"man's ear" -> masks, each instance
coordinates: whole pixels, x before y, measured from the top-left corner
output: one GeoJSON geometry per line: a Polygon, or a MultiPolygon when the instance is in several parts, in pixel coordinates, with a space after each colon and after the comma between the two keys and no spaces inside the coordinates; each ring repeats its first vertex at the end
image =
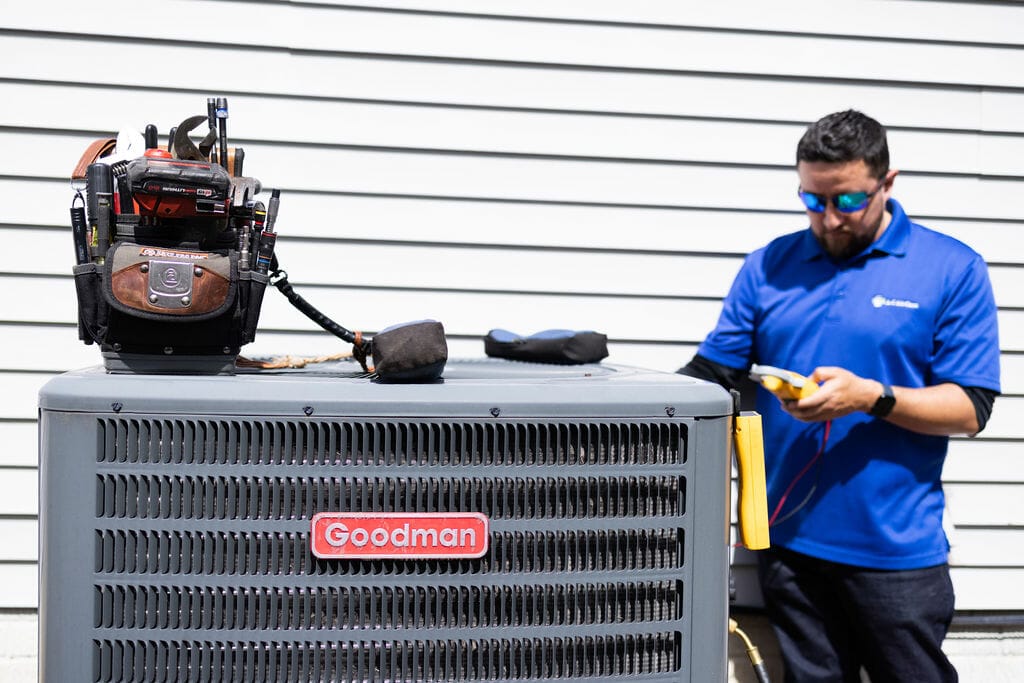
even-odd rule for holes
{"type": "Polygon", "coordinates": [[[887,173],[885,178],[884,189],[887,193],[891,192],[896,176],[901,172],[897,169],[890,169],[887,173]]]}

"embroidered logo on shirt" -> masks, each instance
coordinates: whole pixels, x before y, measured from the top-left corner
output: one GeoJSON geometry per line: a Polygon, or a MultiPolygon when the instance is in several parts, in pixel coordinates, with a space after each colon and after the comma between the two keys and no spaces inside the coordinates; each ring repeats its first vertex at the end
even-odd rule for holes
{"type": "Polygon", "coordinates": [[[879,294],[872,297],[871,302],[874,308],[891,307],[895,307],[911,309],[920,309],[920,303],[908,300],[889,298],[879,294]]]}

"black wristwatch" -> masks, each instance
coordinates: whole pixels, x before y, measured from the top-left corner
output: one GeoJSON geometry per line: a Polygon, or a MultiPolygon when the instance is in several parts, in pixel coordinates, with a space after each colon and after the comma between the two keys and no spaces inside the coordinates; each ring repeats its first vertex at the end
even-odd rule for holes
{"type": "Polygon", "coordinates": [[[871,416],[883,418],[889,415],[892,411],[896,402],[892,387],[887,384],[883,384],[883,391],[869,412],[871,416]]]}

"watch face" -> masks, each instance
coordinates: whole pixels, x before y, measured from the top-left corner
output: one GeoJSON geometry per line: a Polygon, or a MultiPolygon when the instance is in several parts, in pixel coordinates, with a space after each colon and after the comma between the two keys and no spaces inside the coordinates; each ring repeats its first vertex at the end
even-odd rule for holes
{"type": "Polygon", "coordinates": [[[896,401],[891,386],[885,384],[883,388],[883,393],[877,400],[869,414],[876,417],[885,417],[893,410],[896,401]]]}

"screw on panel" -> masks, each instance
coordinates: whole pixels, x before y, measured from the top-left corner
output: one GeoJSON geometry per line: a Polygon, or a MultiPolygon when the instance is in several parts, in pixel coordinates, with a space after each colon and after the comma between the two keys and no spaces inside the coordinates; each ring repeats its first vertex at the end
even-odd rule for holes
{"type": "Polygon", "coordinates": [[[311,416],[314,412],[314,408],[311,406],[305,406],[303,409],[303,413],[307,416],[311,416]]]}
{"type": "Polygon", "coordinates": [[[122,410],[123,406],[123,404],[119,402],[113,402],[111,405],[112,410],[116,413],[118,413],[122,410]]]}
{"type": "Polygon", "coordinates": [[[665,408],[665,412],[668,417],[673,417],[675,414],[675,408],[671,406],[666,406],[665,408]]]}
{"type": "Polygon", "coordinates": [[[494,417],[498,417],[501,413],[501,411],[499,407],[492,407],[489,412],[494,417]]]}

